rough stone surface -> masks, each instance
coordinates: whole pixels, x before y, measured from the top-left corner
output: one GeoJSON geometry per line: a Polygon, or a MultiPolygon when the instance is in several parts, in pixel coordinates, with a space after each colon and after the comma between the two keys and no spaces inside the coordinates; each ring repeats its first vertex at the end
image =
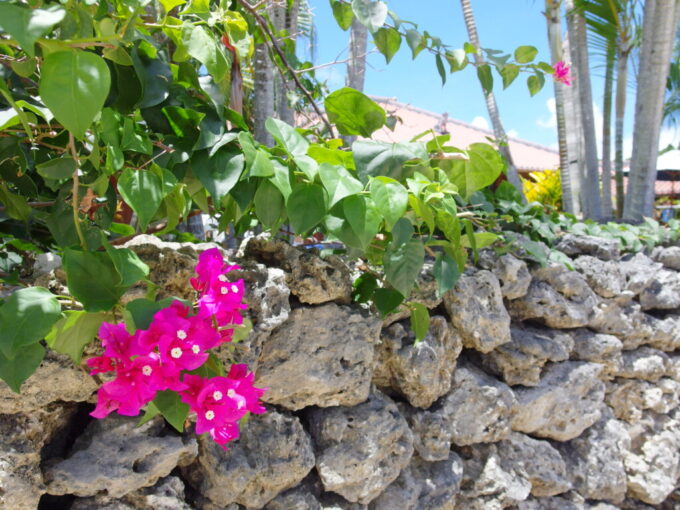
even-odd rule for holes
{"type": "Polygon", "coordinates": [[[613,409],[617,418],[632,423],[639,421],[643,416],[644,411],[653,411],[657,413],[666,414],[680,405],[680,381],[664,377],[654,382],[632,379],[617,379],[607,385],[607,392],[605,398],[606,403],[613,409]]]}
{"type": "Polygon", "coordinates": [[[556,246],[557,249],[570,256],[581,255],[591,255],[603,260],[613,260],[619,257],[618,241],[611,239],[607,239],[586,235],[570,234],[566,234],[561,237],[556,246]]]}
{"type": "Polygon", "coordinates": [[[402,408],[414,433],[414,445],[419,455],[425,460],[433,461],[446,459],[452,443],[460,446],[501,440],[510,433],[510,421],[515,409],[516,401],[513,393],[508,386],[467,363],[462,363],[454,373],[451,391],[426,410],[416,410],[404,405],[402,408]]]}
{"type": "Polygon", "coordinates": [[[625,290],[631,291],[636,296],[638,295],[651,284],[658,271],[663,266],[655,262],[645,254],[641,253],[634,254],[623,257],[619,264],[621,270],[625,279],[625,290]]]}
{"type": "Polygon", "coordinates": [[[616,336],[600,333],[596,333],[587,329],[579,329],[572,332],[572,337],[574,340],[574,347],[571,355],[572,359],[576,360],[593,362],[602,364],[604,368],[602,376],[609,379],[620,370],[623,363],[621,351],[623,347],[622,343],[616,336]]]}
{"type": "Polygon", "coordinates": [[[672,246],[670,247],[658,248],[654,250],[653,255],[654,260],[661,263],[664,267],[678,271],[680,271],[680,246],[672,246]]]}
{"type": "Polygon", "coordinates": [[[461,333],[465,347],[473,348],[481,352],[486,353],[501,345],[510,341],[510,317],[504,306],[499,281],[492,272],[482,270],[470,275],[466,274],[461,276],[455,288],[444,296],[444,303],[453,324],[461,333]]]}
{"type": "Polygon", "coordinates": [[[625,285],[625,280],[620,268],[619,264],[611,261],[603,261],[594,257],[585,255],[577,258],[574,262],[574,268],[583,275],[591,288],[600,296],[606,298],[611,298],[619,295],[622,291],[625,285]]]}
{"type": "Polygon", "coordinates": [[[622,365],[615,375],[619,377],[639,379],[651,381],[655,381],[667,374],[669,368],[670,360],[668,356],[664,352],[648,347],[642,347],[634,351],[627,351],[622,354],[622,365]]]}
{"type": "Polygon", "coordinates": [[[226,452],[209,437],[203,436],[199,439],[199,456],[195,463],[183,469],[183,474],[196,491],[221,507],[235,503],[259,510],[284,490],[294,487],[303,480],[314,466],[314,455],[310,439],[297,417],[269,410],[266,414],[252,417],[243,429],[239,440],[230,444],[226,452]]]}
{"type": "Polygon", "coordinates": [[[456,499],[463,473],[463,464],[459,456],[452,452],[447,459],[436,462],[426,462],[416,455],[408,466],[404,468],[398,478],[376,499],[369,504],[369,510],[454,510],[456,499]]]}
{"type": "Polygon", "coordinates": [[[674,271],[662,269],[658,271],[655,277],[652,281],[640,294],[639,298],[641,306],[643,310],[672,310],[680,308],[680,273],[674,271]]]}
{"type": "Polygon", "coordinates": [[[291,313],[288,321],[272,332],[264,344],[256,373],[257,386],[269,388],[264,397],[264,401],[295,410],[312,405],[325,407],[340,405],[355,405],[364,401],[368,396],[372,374],[374,345],[378,341],[380,321],[375,318],[367,317],[357,310],[330,303],[319,307],[294,309],[291,313]]]}
{"type": "Polygon", "coordinates": [[[366,402],[354,407],[336,407],[311,410],[308,416],[316,454],[316,467],[325,490],[338,493],[348,501],[366,504],[375,498],[398,477],[400,472],[409,462],[413,453],[413,436],[405,420],[394,403],[379,391],[374,390],[366,402]]]}
{"type": "Polygon", "coordinates": [[[511,386],[515,385],[534,386],[539,382],[541,371],[546,362],[550,361],[555,362],[567,360],[574,343],[570,335],[543,328],[519,327],[511,327],[511,342],[501,345],[489,353],[483,360],[483,365],[493,373],[502,376],[503,380],[511,386]]]}
{"type": "Polygon", "coordinates": [[[77,498],[71,506],[71,510],[188,510],[194,510],[185,500],[185,487],[181,479],[175,476],[169,476],[159,480],[154,486],[145,488],[129,493],[121,499],[116,499],[103,494],[87,498],[77,498]]]}
{"type": "Polygon", "coordinates": [[[312,483],[306,483],[304,481],[300,485],[282,492],[271,501],[265,505],[264,510],[321,510],[321,505],[317,497],[320,489],[313,486],[312,483]]]}
{"type": "Polygon", "coordinates": [[[167,434],[163,420],[159,417],[140,427],[136,427],[139,418],[111,415],[105,420],[97,420],[89,424],[83,435],[79,437],[68,457],[47,468],[45,472],[48,493],[55,495],[72,494],[79,496],[93,496],[102,491],[113,497],[121,497],[137,489],[153,485],[160,478],[168,475],[175,467],[189,463],[196,457],[197,451],[196,441],[192,438],[184,439],[172,434],[167,434]]]}
{"type": "Polygon", "coordinates": [[[630,450],[630,438],[623,423],[615,419],[613,413],[607,406],[603,406],[601,419],[594,425],[586,430],[582,435],[568,442],[556,444],[567,464],[567,471],[572,481],[574,489],[585,498],[603,500],[619,503],[624,500],[627,489],[627,483],[624,465],[624,458],[630,450]]]}
{"type": "MultiPolygon", "coordinates": [[[[442,303],[443,299],[438,293],[438,285],[433,274],[433,262],[425,261],[417,279],[416,284],[409,297],[406,301],[419,303],[430,309],[436,308],[442,303]]],[[[395,311],[387,315],[383,321],[383,326],[387,327],[395,322],[409,318],[411,314],[411,309],[402,303],[395,311]]]]}
{"type": "Polygon", "coordinates": [[[391,389],[406,397],[410,404],[416,407],[427,408],[438,398],[447,393],[451,385],[451,376],[456,364],[456,360],[462,348],[462,340],[456,330],[450,326],[445,318],[440,316],[433,316],[430,320],[428,335],[415,346],[415,335],[406,323],[395,323],[383,330],[380,343],[376,350],[376,356],[373,380],[378,387],[391,389]]]}
{"type": "Polygon", "coordinates": [[[531,282],[531,277],[526,262],[510,254],[505,254],[498,258],[493,267],[493,271],[500,282],[501,292],[504,298],[509,299],[514,299],[519,298],[525,295],[531,282]]]}
{"type": "Polygon", "coordinates": [[[599,378],[603,366],[593,363],[569,361],[546,367],[540,382],[535,388],[515,388],[515,394],[518,402],[517,411],[512,421],[512,429],[537,436],[563,441],[576,437],[600,419],[601,412],[600,405],[604,399],[605,385],[599,378]]]}
{"type": "Polygon", "coordinates": [[[349,269],[341,259],[335,256],[322,258],[313,252],[295,248],[282,240],[272,239],[265,234],[249,239],[244,250],[245,256],[253,258],[265,264],[283,269],[286,273],[287,281],[292,293],[303,303],[312,304],[318,304],[333,301],[341,303],[350,303],[352,288],[349,269]]]}
{"type": "Polygon", "coordinates": [[[596,296],[590,288],[582,275],[574,271],[570,271],[563,266],[554,265],[549,267],[541,268],[535,271],[533,279],[526,296],[509,302],[509,309],[512,316],[520,320],[539,320],[549,327],[556,328],[574,328],[587,325],[590,321],[598,301],[596,296]]]}

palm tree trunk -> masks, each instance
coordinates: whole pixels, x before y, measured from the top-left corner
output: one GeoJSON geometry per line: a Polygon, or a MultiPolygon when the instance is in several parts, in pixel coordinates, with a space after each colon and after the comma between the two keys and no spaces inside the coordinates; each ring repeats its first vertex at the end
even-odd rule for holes
{"type": "MultiPolygon", "coordinates": [[[[573,177],[570,172],[569,155],[567,140],[567,126],[565,116],[565,105],[564,98],[566,86],[562,83],[554,80],[555,103],[558,137],[562,194],[562,206],[565,211],[572,214],[576,214],[578,209],[574,196],[572,182],[573,177]]],[[[563,61],[561,24],[560,15],[561,0],[545,0],[545,14],[547,22],[548,36],[552,63],[563,61]]]]}
{"type": "Polygon", "coordinates": [[[626,106],[627,92],[628,58],[628,50],[624,51],[619,50],[617,64],[616,104],[615,133],[615,168],[617,217],[622,217],[623,213],[625,199],[624,194],[623,164],[623,141],[624,119],[626,106]]]}
{"type": "MultiPolygon", "coordinates": [[[[507,174],[508,181],[514,186],[523,197],[522,185],[508,145],[508,138],[501,122],[499,113],[493,92],[484,92],[488,113],[493,127],[494,137],[499,141],[499,151],[505,159],[508,165],[507,174]]],[[[477,50],[474,56],[475,64],[479,66],[485,63],[484,59],[480,51],[480,46],[479,39],[470,0],[461,0],[461,5],[470,42],[477,50]]]]}
{"type": "Polygon", "coordinates": [[[624,219],[637,221],[653,214],[654,189],[660,130],[663,116],[664,92],[680,11],[680,0],[646,0],[644,8],[644,15],[636,105],[633,139],[633,147],[628,186],[628,195],[624,209],[624,219]]]}
{"type": "MultiPolygon", "coordinates": [[[[285,31],[288,37],[295,41],[297,34],[297,21],[299,5],[299,1],[295,0],[291,3],[278,0],[272,9],[272,23],[278,32],[285,31]]],[[[279,74],[274,77],[275,97],[275,107],[278,118],[291,125],[295,125],[295,113],[289,102],[288,91],[295,91],[295,85],[292,79],[287,78],[279,74]]]]}
{"type": "Polygon", "coordinates": [[[367,49],[368,29],[355,18],[351,24],[350,35],[349,60],[347,66],[346,85],[363,93],[365,81],[366,57],[367,49]]]}
{"type": "Polygon", "coordinates": [[[606,58],[606,65],[604,89],[603,111],[602,152],[602,174],[603,216],[609,219],[612,215],[612,197],[611,174],[611,126],[614,73],[616,51],[615,42],[608,43],[606,58]]]}
{"type": "MultiPolygon", "coordinates": [[[[581,192],[582,184],[585,180],[585,162],[584,142],[579,101],[579,83],[573,79],[571,86],[563,89],[563,95],[566,130],[566,140],[569,159],[568,163],[574,204],[574,215],[581,216],[583,209],[583,198],[581,192]]],[[[563,52],[567,61],[573,62],[570,40],[565,36],[563,52]]]]}
{"type": "Polygon", "coordinates": [[[574,10],[573,0],[566,0],[566,5],[568,12],[568,27],[573,60],[574,80],[578,82],[579,98],[585,152],[586,179],[583,192],[584,202],[584,216],[599,221],[602,217],[598,161],[594,119],[592,95],[588,57],[587,37],[584,17],[574,10]]]}
{"type": "Polygon", "coordinates": [[[273,138],[265,128],[265,121],[270,117],[274,117],[274,93],[273,64],[271,61],[267,45],[264,42],[256,45],[253,58],[254,76],[254,83],[252,113],[253,121],[253,133],[256,140],[260,143],[268,146],[272,146],[274,142],[273,138]]]}

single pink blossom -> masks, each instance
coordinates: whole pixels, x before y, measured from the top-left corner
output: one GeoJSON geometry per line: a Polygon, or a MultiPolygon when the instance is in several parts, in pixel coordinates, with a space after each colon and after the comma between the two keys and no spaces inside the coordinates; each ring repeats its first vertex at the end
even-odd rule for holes
{"type": "Polygon", "coordinates": [[[554,80],[569,86],[571,85],[571,77],[570,72],[572,68],[563,61],[558,61],[554,66],[554,80]]]}

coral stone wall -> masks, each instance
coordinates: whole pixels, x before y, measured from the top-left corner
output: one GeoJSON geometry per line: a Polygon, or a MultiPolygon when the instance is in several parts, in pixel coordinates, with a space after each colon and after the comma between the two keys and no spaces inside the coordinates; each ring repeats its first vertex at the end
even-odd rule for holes
{"type": "MultiPolygon", "coordinates": [[[[175,433],[159,417],[138,428],[136,418],[89,419],[96,383],[66,357],[51,351],[17,396],[0,382],[0,508],[11,510],[53,509],[166,510],[266,509],[271,510],[483,510],[510,509],[547,510],[680,508],[680,247],[659,248],[649,255],[620,256],[614,246],[600,239],[567,235],[559,247],[573,259],[573,271],[562,266],[532,267],[513,255],[482,254],[478,267],[466,271],[453,291],[439,300],[432,277],[425,273],[411,299],[427,305],[432,315],[428,336],[416,346],[406,312],[397,312],[383,320],[351,302],[351,271],[340,258],[322,258],[261,237],[251,239],[240,253],[229,255],[241,265],[254,329],[246,341],[218,353],[224,360],[247,361],[256,372],[258,385],[266,387],[267,414],[250,418],[239,439],[225,452],[209,439],[175,433]]],[[[202,246],[167,243],[141,235],[129,244],[151,268],[151,279],[160,286],[160,296],[191,297],[187,282],[202,246]]],[[[63,294],[63,272],[47,259],[36,264],[35,282],[63,294]]],[[[124,299],[137,298],[145,289],[133,289],[124,299]]]]}

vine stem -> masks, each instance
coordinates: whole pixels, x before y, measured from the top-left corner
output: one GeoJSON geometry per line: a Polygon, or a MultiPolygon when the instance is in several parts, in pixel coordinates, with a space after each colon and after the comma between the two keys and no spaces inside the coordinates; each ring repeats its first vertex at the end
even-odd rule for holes
{"type": "Polygon", "coordinates": [[[86,250],[87,246],[81,227],[79,213],[79,160],[75,145],[74,135],[69,131],[69,148],[73,159],[75,163],[75,168],[73,174],[72,206],[74,223],[79,240],[82,248],[86,250]]]}
{"type": "Polygon", "coordinates": [[[336,138],[331,124],[316,103],[310,93],[301,82],[296,72],[287,60],[283,52],[270,29],[266,20],[256,11],[256,8],[263,3],[261,2],[254,7],[245,0],[237,0],[239,4],[252,15],[265,33],[274,51],[278,56],[294,81],[298,89],[303,93],[314,109],[316,113],[322,121],[328,130],[331,138],[336,138]]]}

